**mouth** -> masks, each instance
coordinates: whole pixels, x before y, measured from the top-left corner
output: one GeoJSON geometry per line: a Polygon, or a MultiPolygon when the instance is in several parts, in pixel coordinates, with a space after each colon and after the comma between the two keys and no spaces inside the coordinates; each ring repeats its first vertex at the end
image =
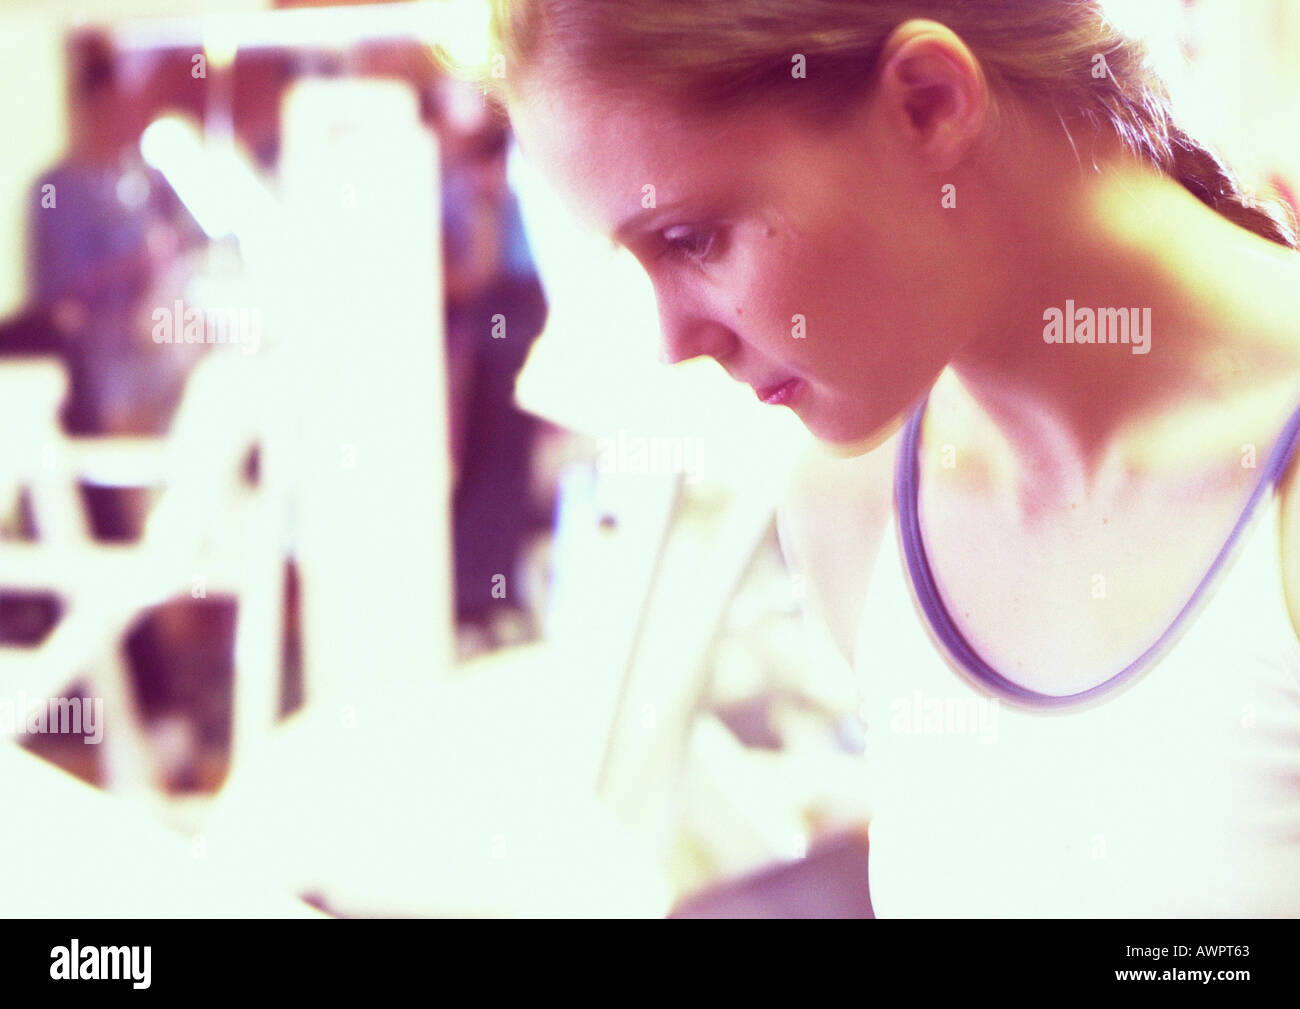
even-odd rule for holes
{"type": "Polygon", "coordinates": [[[802,387],[802,380],[793,378],[781,383],[756,390],[757,397],[764,403],[770,405],[789,405],[802,387]]]}

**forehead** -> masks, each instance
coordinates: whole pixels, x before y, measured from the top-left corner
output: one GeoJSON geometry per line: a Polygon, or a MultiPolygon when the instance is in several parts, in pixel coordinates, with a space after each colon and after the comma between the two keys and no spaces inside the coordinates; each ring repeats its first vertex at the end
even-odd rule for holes
{"type": "Polygon", "coordinates": [[[667,101],[621,101],[575,89],[544,88],[511,105],[510,116],[525,154],[554,184],[589,225],[605,232],[641,205],[645,185],[655,186],[657,203],[680,198],[711,199],[752,181],[762,162],[763,138],[766,131],[769,159],[773,131],[762,112],[726,117],[690,118],[675,112],[667,101]]]}

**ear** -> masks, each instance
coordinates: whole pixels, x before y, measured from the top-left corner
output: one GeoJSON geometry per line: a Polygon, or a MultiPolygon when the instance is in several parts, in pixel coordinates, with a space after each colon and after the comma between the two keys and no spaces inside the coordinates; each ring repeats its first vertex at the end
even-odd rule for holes
{"type": "Polygon", "coordinates": [[[882,52],[878,96],[903,145],[917,156],[924,166],[935,171],[947,171],[963,159],[984,130],[989,110],[989,88],[978,62],[963,41],[948,28],[935,22],[915,19],[898,26],[887,41],[882,52]]]}

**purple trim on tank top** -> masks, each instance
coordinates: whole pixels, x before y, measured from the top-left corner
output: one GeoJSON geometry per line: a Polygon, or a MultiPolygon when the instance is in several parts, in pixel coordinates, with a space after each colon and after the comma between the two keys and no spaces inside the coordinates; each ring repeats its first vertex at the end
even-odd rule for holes
{"type": "Polygon", "coordinates": [[[1044,707],[1057,707],[1082,702],[1113,691],[1149,667],[1172,642],[1228,562],[1237,543],[1255,515],[1260,500],[1282,475],[1300,438],[1300,408],[1294,412],[1283,429],[1252,494],[1227,541],[1184,606],[1156,642],[1118,673],[1094,687],[1068,695],[1052,695],[1036,692],[1011,681],[989,666],[960,632],[943,603],[922,541],[918,503],[920,466],[918,456],[921,428],[928,399],[927,395],[906,422],[896,461],[895,492],[901,538],[908,576],[927,621],[951,656],[977,680],[1009,700],[1044,707]]]}

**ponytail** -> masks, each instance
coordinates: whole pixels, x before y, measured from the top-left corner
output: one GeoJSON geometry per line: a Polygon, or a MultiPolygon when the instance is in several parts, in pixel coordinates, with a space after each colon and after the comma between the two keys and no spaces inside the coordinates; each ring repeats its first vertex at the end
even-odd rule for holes
{"type": "Polygon", "coordinates": [[[1176,130],[1171,138],[1170,147],[1171,155],[1168,173],[1200,200],[1215,211],[1242,227],[1274,242],[1292,249],[1298,248],[1296,228],[1282,203],[1274,201],[1258,201],[1245,191],[1232,171],[1210,150],[1180,130],[1176,130]]]}

